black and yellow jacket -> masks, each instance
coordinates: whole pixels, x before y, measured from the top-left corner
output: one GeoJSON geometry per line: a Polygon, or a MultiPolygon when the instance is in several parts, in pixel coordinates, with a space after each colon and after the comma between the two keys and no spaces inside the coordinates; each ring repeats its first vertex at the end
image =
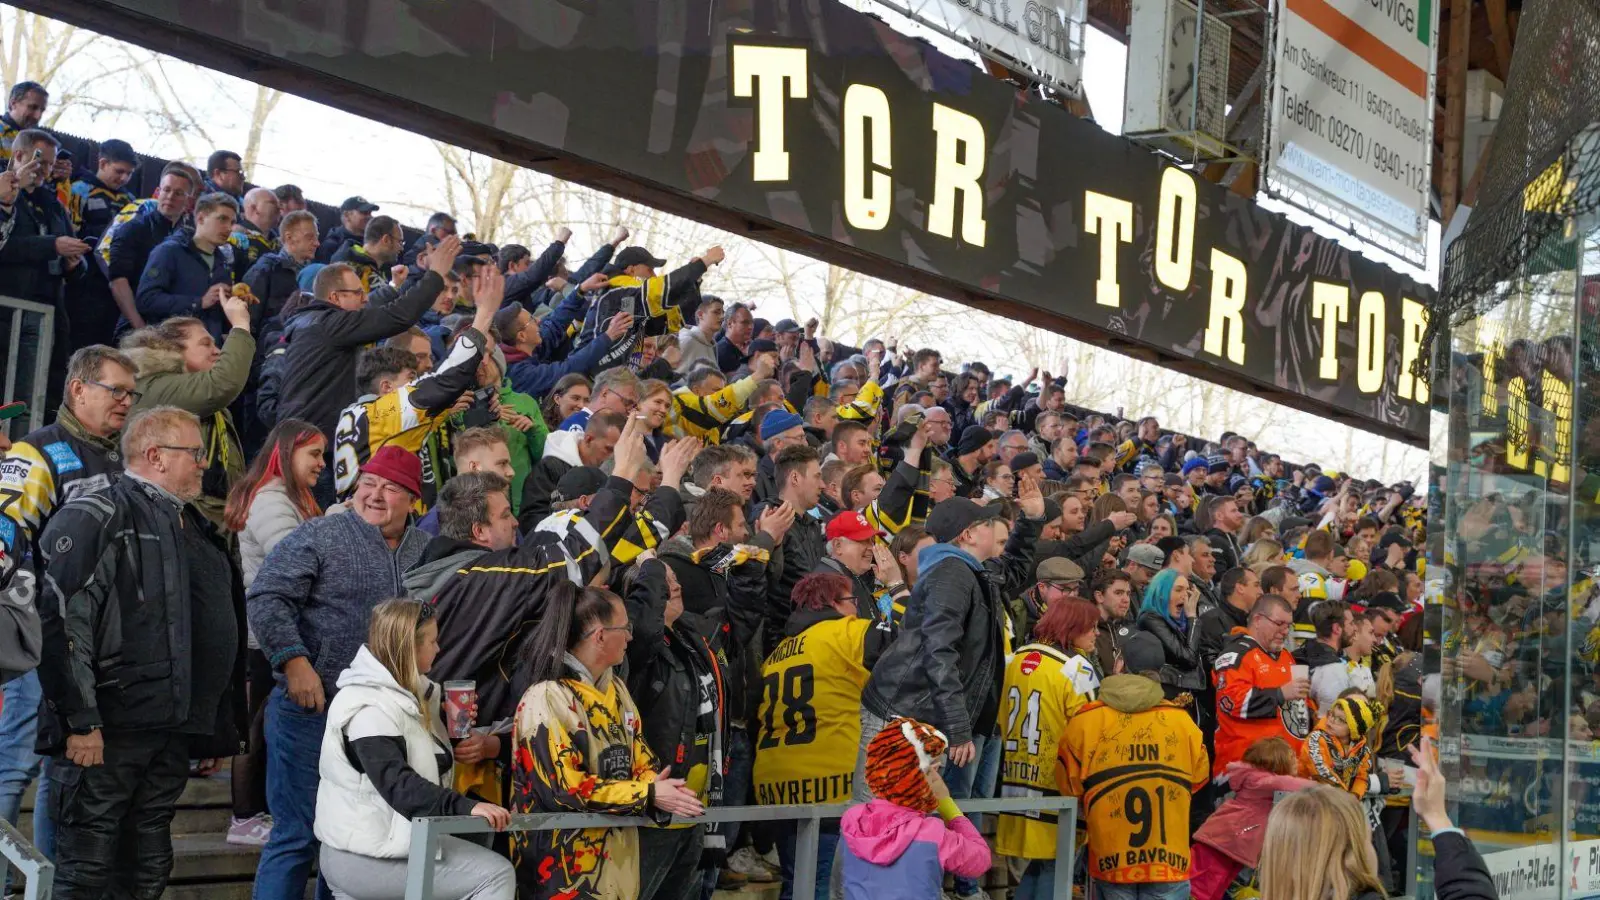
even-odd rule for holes
{"type": "MultiPolygon", "coordinates": [[[[262,231],[252,222],[240,216],[230,236],[230,244],[234,247],[235,281],[243,280],[245,276],[261,257],[282,250],[279,235],[262,231]]],[[[374,286],[368,286],[369,292],[374,286]]]]}
{"type": "Polygon", "coordinates": [[[707,444],[722,443],[723,428],[735,418],[745,406],[758,383],[752,375],[732,382],[712,394],[701,396],[686,387],[673,391],[674,406],[666,430],[674,436],[699,438],[707,444]]]}
{"type": "Polygon", "coordinates": [[[605,353],[596,367],[598,371],[627,363],[643,337],[678,333],[684,327],[680,304],[696,287],[708,268],[703,261],[696,259],[671,272],[646,279],[625,275],[614,275],[591,305],[585,317],[577,345],[582,347],[604,332],[613,317],[620,312],[630,312],[634,317],[633,327],[605,353]]]}
{"type": "Polygon", "coordinates": [[[88,433],[65,406],[60,407],[56,423],[33,432],[16,442],[0,464],[0,551],[19,561],[30,555],[39,560],[37,541],[51,515],[71,498],[107,487],[123,472],[124,464],[116,438],[101,438],[88,433]]]}
{"type": "Polygon", "coordinates": [[[368,254],[363,245],[355,242],[343,246],[332,256],[331,263],[342,263],[350,265],[360,278],[365,290],[370,293],[388,281],[388,266],[382,266],[368,254]]]}
{"type": "Polygon", "coordinates": [[[68,210],[79,238],[92,245],[96,243],[123,209],[137,200],[132,192],[120,189],[114,190],[107,187],[94,176],[90,175],[72,183],[68,210]]]}
{"type": "MultiPolygon", "coordinates": [[[[341,502],[353,495],[360,468],[383,446],[394,444],[414,453],[422,451],[430,433],[444,425],[453,406],[476,382],[479,364],[486,347],[486,337],[470,326],[459,335],[445,360],[434,371],[382,396],[364,395],[340,414],[334,437],[334,481],[341,502]]],[[[438,488],[438,460],[423,459],[423,494],[419,504],[423,512],[431,507],[438,488]]]]}

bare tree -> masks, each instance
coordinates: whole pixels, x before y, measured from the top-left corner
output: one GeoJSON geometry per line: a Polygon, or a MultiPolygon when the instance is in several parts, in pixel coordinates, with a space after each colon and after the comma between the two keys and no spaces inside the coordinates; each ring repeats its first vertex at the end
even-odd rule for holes
{"type": "Polygon", "coordinates": [[[97,53],[89,52],[108,41],[105,37],[36,14],[24,12],[8,6],[0,6],[0,80],[8,87],[24,80],[31,80],[44,85],[51,93],[51,103],[42,124],[54,128],[62,112],[91,94],[91,88],[112,76],[126,71],[125,67],[100,65],[97,53]]]}

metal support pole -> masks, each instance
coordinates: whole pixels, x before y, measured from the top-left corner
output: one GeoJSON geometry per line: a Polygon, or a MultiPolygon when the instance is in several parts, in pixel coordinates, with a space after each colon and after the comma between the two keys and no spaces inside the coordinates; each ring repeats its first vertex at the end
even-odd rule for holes
{"type": "Polygon", "coordinates": [[[813,816],[799,820],[797,824],[797,835],[794,860],[794,879],[792,895],[796,898],[811,898],[815,896],[816,881],[818,877],[817,865],[820,846],[820,818],[813,816]]]}
{"type": "Polygon", "coordinates": [[[1075,872],[1076,829],[1075,828],[1075,808],[1060,811],[1057,818],[1056,858],[1052,896],[1069,900],[1072,896],[1072,884],[1075,872]]]}
{"type": "Polygon", "coordinates": [[[434,869],[437,844],[434,819],[420,818],[412,821],[412,839],[407,872],[406,900],[431,900],[433,892],[434,869]]]}
{"type": "Polygon", "coordinates": [[[1407,860],[1404,872],[1408,883],[1402,886],[1402,896],[1418,898],[1416,900],[1426,900],[1420,897],[1421,880],[1419,869],[1419,859],[1418,846],[1420,839],[1419,817],[1413,811],[1408,817],[1407,860]]]}

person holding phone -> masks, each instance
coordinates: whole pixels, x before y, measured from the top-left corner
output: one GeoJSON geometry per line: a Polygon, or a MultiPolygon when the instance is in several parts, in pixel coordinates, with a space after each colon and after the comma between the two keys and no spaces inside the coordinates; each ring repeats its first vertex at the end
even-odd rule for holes
{"type": "MultiPolygon", "coordinates": [[[[49,178],[60,148],[56,138],[44,130],[28,129],[18,132],[12,140],[8,183],[14,184],[9,236],[0,247],[0,282],[7,296],[55,308],[51,357],[46,366],[46,408],[55,409],[62,401],[70,333],[62,286],[82,279],[88,270],[84,259],[91,247],[74,236],[76,231],[49,178]]],[[[16,364],[17,380],[13,397],[31,397],[38,372],[41,316],[25,316],[21,320],[16,364]]],[[[0,309],[0,332],[10,332],[15,311],[0,309]]],[[[9,348],[0,346],[0,368],[9,365],[9,348]]]]}

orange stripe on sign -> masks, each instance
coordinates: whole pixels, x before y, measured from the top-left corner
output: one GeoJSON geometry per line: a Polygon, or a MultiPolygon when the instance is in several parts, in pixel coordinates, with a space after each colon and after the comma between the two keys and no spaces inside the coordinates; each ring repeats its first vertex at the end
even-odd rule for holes
{"type": "Polygon", "coordinates": [[[1287,0],[1290,10],[1420,98],[1426,98],[1427,78],[1424,70],[1324,0],[1287,0]]]}

